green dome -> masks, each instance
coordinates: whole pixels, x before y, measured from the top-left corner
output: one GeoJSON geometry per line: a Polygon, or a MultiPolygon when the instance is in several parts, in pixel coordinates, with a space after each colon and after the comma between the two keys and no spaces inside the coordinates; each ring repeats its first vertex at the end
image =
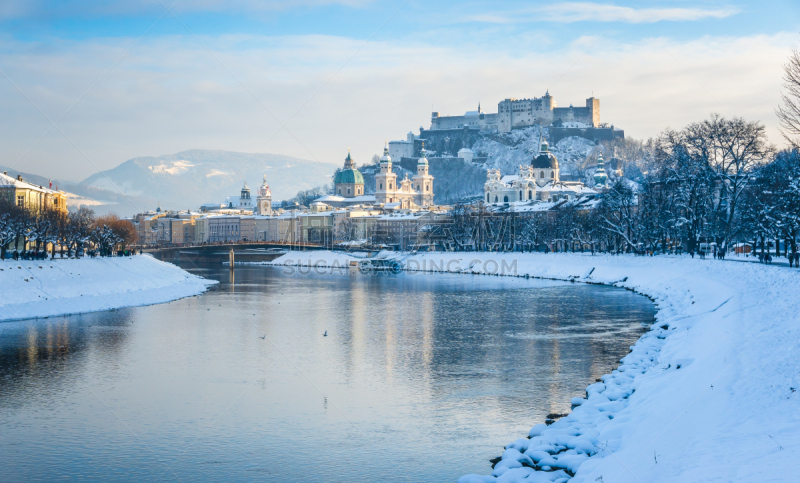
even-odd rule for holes
{"type": "Polygon", "coordinates": [[[334,179],[334,184],[364,184],[364,180],[362,174],[356,169],[344,169],[337,173],[334,179]]]}

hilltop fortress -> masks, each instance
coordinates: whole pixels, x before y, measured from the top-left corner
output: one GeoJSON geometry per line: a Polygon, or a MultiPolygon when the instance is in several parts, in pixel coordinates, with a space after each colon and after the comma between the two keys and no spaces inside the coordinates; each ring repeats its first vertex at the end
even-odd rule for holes
{"type": "Polygon", "coordinates": [[[457,129],[466,127],[482,131],[503,133],[519,128],[529,127],[535,125],[565,127],[600,128],[600,100],[593,97],[587,99],[585,107],[558,107],[555,101],[548,91],[543,97],[523,99],[508,98],[498,103],[498,113],[483,113],[479,105],[477,111],[469,111],[461,116],[440,116],[438,112],[432,112],[430,130],[442,130],[457,129]]]}
{"type": "Polygon", "coordinates": [[[484,113],[478,103],[478,109],[459,116],[441,116],[439,112],[432,112],[430,128],[420,127],[419,136],[410,131],[404,140],[394,140],[389,142],[389,154],[395,159],[401,161],[419,158],[423,143],[435,157],[448,156],[455,156],[463,149],[469,149],[478,141],[487,137],[504,144],[509,142],[504,135],[515,130],[539,126],[546,127],[546,135],[550,143],[554,145],[562,139],[569,137],[579,137],[595,142],[624,139],[624,130],[600,121],[600,100],[594,97],[587,98],[584,106],[558,107],[553,97],[547,91],[544,96],[524,99],[508,98],[499,102],[497,113],[484,113]]]}

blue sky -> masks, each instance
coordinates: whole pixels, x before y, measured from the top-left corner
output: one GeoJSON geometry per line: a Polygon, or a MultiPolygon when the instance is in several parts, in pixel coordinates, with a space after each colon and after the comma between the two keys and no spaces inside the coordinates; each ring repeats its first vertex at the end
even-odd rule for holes
{"type": "Polygon", "coordinates": [[[774,115],[780,92],[781,63],[800,42],[800,5],[789,0],[763,1],[489,2],[432,2],[392,0],[295,1],[207,0],[82,1],[0,0],[0,139],[6,148],[0,155],[0,164],[77,180],[136,156],[165,154],[193,148],[272,152],[339,163],[349,145],[362,162],[381,149],[382,142],[428,126],[431,109],[458,115],[479,102],[490,113],[503,98],[540,96],[549,88],[559,105],[580,104],[593,94],[601,99],[601,119],[624,128],[629,136],[647,139],[668,126],[677,128],[715,112],[762,120],[775,143],[781,144],[774,115]]]}

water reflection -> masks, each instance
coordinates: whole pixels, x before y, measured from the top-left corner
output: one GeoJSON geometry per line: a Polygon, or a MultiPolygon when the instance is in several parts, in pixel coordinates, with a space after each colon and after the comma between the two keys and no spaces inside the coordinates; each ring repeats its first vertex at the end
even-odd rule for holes
{"type": "Polygon", "coordinates": [[[281,268],[196,269],[197,273],[222,281],[208,294],[167,304],[62,318],[0,324],[0,423],[5,436],[0,443],[0,465],[9,479],[67,477],[77,478],[192,479],[363,481],[449,481],[467,472],[490,472],[489,459],[549,413],[568,412],[570,398],[582,394],[585,386],[612,369],[654,315],[648,300],[622,290],[510,278],[451,275],[364,275],[347,271],[329,275],[287,273],[281,268]]]}

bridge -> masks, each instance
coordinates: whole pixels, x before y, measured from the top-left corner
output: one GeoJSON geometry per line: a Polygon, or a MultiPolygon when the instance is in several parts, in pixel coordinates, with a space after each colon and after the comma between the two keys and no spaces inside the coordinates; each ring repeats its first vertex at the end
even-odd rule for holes
{"type": "Polygon", "coordinates": [[[288,251],[323,250],[327,247],[314,244],[293,244],[262,242],[241,242],[239,243],[227,243],[196,245],[141,248],[145,253],[149,253],[159,260],[174,262],[187,261],[198,263],[221,263],[229,260],[229,251],[233,250],[235,262],[261,262],[274,260],[288,251]]]}

